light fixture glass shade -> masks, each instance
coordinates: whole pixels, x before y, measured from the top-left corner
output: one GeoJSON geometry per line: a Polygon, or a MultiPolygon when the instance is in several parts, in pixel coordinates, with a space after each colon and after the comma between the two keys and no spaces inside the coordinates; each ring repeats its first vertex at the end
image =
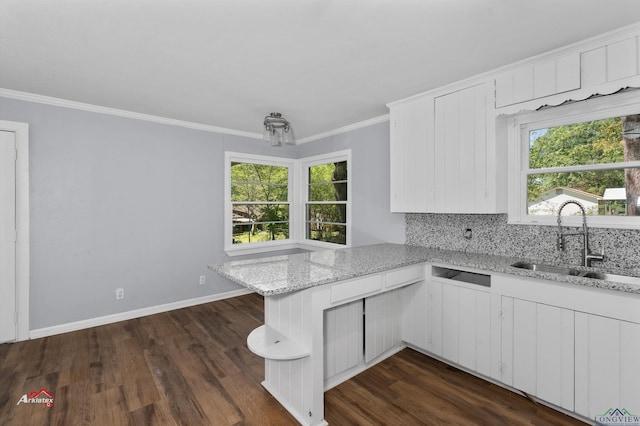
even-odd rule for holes
{"type": "Polygon", "coordinates": [[[287,120],[281,116],[283,115],[276,112],[271,112],[264,120],[263,139],[271,144],[271,146],[279,146],[283,143],[288,144],[295,144],[295,138],[293,130],[287,120]]]}
{"type": "Polygon", "coordinates": [[[267,142],[270,142],[271,140],[271,131],[270,126],[266,126],[265,124],[263,132],[263,140],[267,142]]]}
{"type": "Polygon", "coordinates": [[[283,142],[286,144],[294,145],[296,143],[293,129],[289,126],[283,129],[283,142]]]}
{"type": "Polygon", "coordinates": [[[270,142],[271,146],[280,146],[282,143],[282,135],[280,130],[274,129],[271,136],[270,142]]]}

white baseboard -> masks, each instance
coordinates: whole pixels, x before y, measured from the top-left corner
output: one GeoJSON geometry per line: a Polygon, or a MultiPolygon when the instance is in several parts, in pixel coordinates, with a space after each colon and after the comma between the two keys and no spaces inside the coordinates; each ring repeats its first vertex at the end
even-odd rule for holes
{"type": "Polygon", "coordinates": [[[30,339],[45,337],[93,327],[141,317],[196,305],[207,303],[252,293],[252,291],[245,289],[240,289],[227,292],[185,300],[159,305],[104,316],[95,318],[31,330],[28,335],[30,339]]]}

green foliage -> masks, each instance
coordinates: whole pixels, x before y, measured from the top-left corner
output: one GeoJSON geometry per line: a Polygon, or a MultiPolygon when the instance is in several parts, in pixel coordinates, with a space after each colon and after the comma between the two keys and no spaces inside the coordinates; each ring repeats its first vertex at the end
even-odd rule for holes
{"type": "Polygon", "coordinates": [[[232,189],[231,198],[232,202],[251,201],[287,201],[288,195],[288,167],[264,165],[249,163],[232,163],[231,172],[232,189]]]}
{"type": "MultiPolygon", "coordinates": [[[[620,117],[563,126],[533,132],[535,139],[531,142],[530,151],[530,168],[534,169],[539,168],[560,167],[577,165],[615,163],[624,161],[624,146],[621,121],[620,117]]],[[[605,188],[624,187],[624,174],[619,170],[607,170],[603,171],[585,171],[581,172],[537,174],[528,176],[528,198],[529,202],[536,200],[543,192],[559,187],[566,187],[584,191],[598,195],[603,195],[605,188]]]]}
{"type": "Polygon", "coordinates": [[[250,220],[250,222],[243,222],[242,226],[234,226],[234,243],[251,242],[282,239],[288,238],[289,207],[288,202],[288,167],[246,163],[231,163],[231,200],[233,204],[233,214],[250,220]],[[255,222],[267,222],[262,224],[255,224],[255,222]],[[282,204],[270,204],[270,203],[282,202],[282,204]]]}
{"type": "Polygon", "coordinates": [[[346,226],[333,223],[346,223],[346,205],[342,203],[331,203],[337,201],[347,201],[347,164],[346,161],[329,163],[309,167],[309,182],[308,195],[309,203],[307,209],[307,238],[315,240],[344,244],[346,243],[346,226]]]}

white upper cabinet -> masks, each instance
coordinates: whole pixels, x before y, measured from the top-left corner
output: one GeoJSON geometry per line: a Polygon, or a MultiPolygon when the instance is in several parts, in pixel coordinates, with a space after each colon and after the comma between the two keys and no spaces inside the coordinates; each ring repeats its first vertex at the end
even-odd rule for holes
{"type": "Polygon", "coordinates": [[[568,55],[519,68],[496,77],[495,82],[496,91],[495,106],[499,108],[506,106],[573,90],[580,89],[580,54],[576,52],[568,55]]]}
{"type": "Polygon", "coordinates": [[[639,72],[638,66],[639,48],[638,37],[631,37],[620,41],[613,42],[603,46],[583,52],[581,55],[581,76],[583,87],[593,87],[612,82],[636,76],[639,72]]]}
{"type": "Polygon", "coordinates": [[[498,186],[498,179],[503,163],[499,164],[497,156],[502,152],[497,151],[495,133],[495,121],[492,113],[492,86],[488,83],[483,83],[435,98],[434,179],[434,203],[432,211],[436,213],[499,213],[504,211],[503,195],[498,186]]]}
{"type": "Polygon", "coordinates": [[[390,165],[391,171],[391,210],[395,212],[464,213],[498,213],[506,211],[505,196],[499,186],[502,167],[498,167],[498,157],[503,150],[496,150],[495,119],[492,113],[492,84],[485,82],[453,92],[411,99],[390,105],[391,115],[390,165]]]}
{"type": "Polygon", "coordinates": [[[544,105],[559,105],[566,101],[585,99],[596,93],[609,94],[626,87],[640,87],[640,24],[596,39],[591,39],[490,72],[480,75],[389,104],[391,125],[390,150],[391,212],[439,213],[507,213],[506,143],[508,138],[504,126],[496,126],[496,121],[524,110],[534,110],[544,105]]]}
{"type": "Polygon", "coordinates": [[[422,97],[392,106],[390,110],[390,200],[392,212],[428,212],[433,204],[433,175],[433,122],[434,118],[432,97],[422,97]]]}

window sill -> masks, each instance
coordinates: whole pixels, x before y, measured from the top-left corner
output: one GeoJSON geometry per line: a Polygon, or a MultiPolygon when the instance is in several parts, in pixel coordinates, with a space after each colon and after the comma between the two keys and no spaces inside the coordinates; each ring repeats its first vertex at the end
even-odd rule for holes
{"type": "Polygon", "coordinates": [[[271,244],[258,247],[234,247],[225,249],[225,254],[230,257],[250,255],[258,255],[273,256],[285,254],[294,254],[298,252],[310,251],[333,250],[342,248],[346,248],[349,246],[335,244],[309,241],[301,243],[271,244]]]}

